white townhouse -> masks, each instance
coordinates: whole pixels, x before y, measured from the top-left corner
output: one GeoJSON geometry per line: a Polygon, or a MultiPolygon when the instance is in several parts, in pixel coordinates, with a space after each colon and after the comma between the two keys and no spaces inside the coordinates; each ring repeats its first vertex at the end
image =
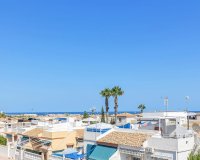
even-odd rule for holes
{"type": "Polygon", "coordinates": [[[181,118],[176,116],[170,116],[166,115],[154,116],[148,114],[148,115],[138,118],[138,122],[140,121],[142,122],[147,121],[154,125],[150,130],[147,126],[147,129],[143,128],[139,128],[138,130],[131,129],[113,128],[109,130],[104,133],[100,134],[96,137],[96,141],[92,143],[88,143],[85,145],[86,149],[85,150],[88,156],[87,157],[88,160],[102,160],[100,159],[109,160],[186,160],[191,152],[196,148],[197,144],[196,145],[195,135],[192,130],[189,130],[183,127],[182,126],[181,118]]]}

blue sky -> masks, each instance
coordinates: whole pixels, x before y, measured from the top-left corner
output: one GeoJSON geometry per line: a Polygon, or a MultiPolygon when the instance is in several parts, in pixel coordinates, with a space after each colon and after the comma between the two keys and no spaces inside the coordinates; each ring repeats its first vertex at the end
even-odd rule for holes
{"type": "MultiPolygon", "coordinates": [[[[0,110],[8,112],[22,111],[26,112],[33,111],[83,111],[95,106],[99,111],[105,100],[99,94],[100,90],[106,87],[121,86],[125,92],[124,96],[119,98],[119,110],[135,111],[140,103],[146,104],[148,111],[160,110],[164,109],[162,97],[169,96],[169,105],[170,110],[183,110],[185,106],[184,96],[190,95],[189,110],[199,110],[200,102],[199,94],[200,88],[200,20],[200,1],[173,0],[135,1],[129,0],[125,1],[111,0],[94,1],[90,0],[68,1],[64,0],[56,1],[47,0],[41,1],[37,0],[31,1],[24,0],[20,1],[0,1],[0,110]]],[[[113,111],[113,100],[111,97],[110,102],[111,111],[113,111]]]]}

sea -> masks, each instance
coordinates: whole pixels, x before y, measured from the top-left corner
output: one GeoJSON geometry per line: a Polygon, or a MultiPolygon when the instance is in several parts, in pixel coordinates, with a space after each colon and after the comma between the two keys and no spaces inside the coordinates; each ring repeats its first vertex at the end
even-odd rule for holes
{"type": "MultiPolygon", "coordinates": [[[[82,115],[85,113],[83,112],[7,112],[6,115],[10,115],[10,116],[14,115],[12,116],[17,115],[32,114],[37,114],[35,115],[43,116],[53,114],[74,114],[74,115],[78,114],[82,115]]],[[[128,113],[133,114],[137,114],[141,112],[135,111],[119,111],[118,114],[127,112],[128,113]]],[[[200,111],[188,111],[191,112],[200,113],[200,111]]],[[[101,112],[96,112],[93,114],[101,114],[101,112]]],[[[109,112],[109,114],[114,114],[114,112],[109,112]]],[[[92,114],[92,112],[87,112],[88,114],[92,114]]]]}
{"type": "MultiPolygon", "coordinates": [[[[83,112],[7,112],[4,114],[12,116],[13,114],[13,116],[16,115],[32,114],[37,114],[35,115],[43,116],[51,114],[72,114],[76,115],[78,114],[82,115],[85,113],[83,112]]],[[[118,112],[118,114],[128,112],[126,113],[136,114],[140,112],[137,111],[122,111],[118,112]]],[[[101,112],[96,112],[93,114],[101,114],[101,112]]],[[[114,112],[109,112],[109,114],[114,114],[114,112]]],[[[92,114],[92,112],[87,112],[88,114],[92,114]]]]}

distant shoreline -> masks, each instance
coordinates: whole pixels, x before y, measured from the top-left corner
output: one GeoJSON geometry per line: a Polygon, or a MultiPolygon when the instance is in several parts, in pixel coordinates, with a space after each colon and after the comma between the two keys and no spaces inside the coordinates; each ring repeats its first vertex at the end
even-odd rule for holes
{"type": "MultiPolygon", "coordinates": [[[[76,114],[83,115],[84,112],[7,112],[4,114],[9,115],[16,115],[31,114],[35,114],[43,116],[51,114],[74,114],[74,115],[76,114]]],[[[120,111],[117,113],[121,113],[128,112],[126,113],[137,114],[141,112],[137,111],[120,111]]],[[[200,111],[188,111],[191,112],[200,113],[200,111]]],[[[95,114],[99,114],[102,112],[95,112],[95,114]]],[[[114,112],[109,112],[109,114],[114,114],[114,112]]],[[[90,114],[92,114],[92,112],[87,112],[90,114]]]]}
{"type": "MultiPolygon", "coordinates": [[[[7,112],[4,114],[9,115],[16,115],[31,114],[43,115],[56,114],[74,114],[75,115],[76,114],[83,115],[84,112],[7,112]]],[[[121,111],[117,113],[122,113],[127,112],[132,114],[136,114],[140,112],[134,111],[121,111]]],[[[102,112],[95,112],[95,114],[99,114],[102,112]]],[[[109,112],[109,114],[114,114],[114,112],[109,112]]],[[[86,113],[92,114],[92,112],[88,112],[86,113]]]]}

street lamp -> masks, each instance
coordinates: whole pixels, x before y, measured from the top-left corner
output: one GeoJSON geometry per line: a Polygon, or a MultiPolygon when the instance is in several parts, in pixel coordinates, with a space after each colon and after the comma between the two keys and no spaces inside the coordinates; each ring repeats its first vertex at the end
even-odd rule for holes
{"type": "Polygon", "coordinates": [[[187,128],[189,131],[189,118],[190,118],[188,114],[188,106],[190,97],[189,96],[185,96],[186,109],[187,115],[187,128]]]}
{"type": "Polygon", "coordinates": [[[165,107],[167,113],[168,111],[168,101],[169,101],[167,96],[165,97],[164,98],[164,105],[165,107]]]}
{"type": "Polygon", "coordinates": [[[185,101],[186,109],[185,107],[186,112],[188,112],[188,108],[190,97],[189,96],[185,96],[185,101]]]}

